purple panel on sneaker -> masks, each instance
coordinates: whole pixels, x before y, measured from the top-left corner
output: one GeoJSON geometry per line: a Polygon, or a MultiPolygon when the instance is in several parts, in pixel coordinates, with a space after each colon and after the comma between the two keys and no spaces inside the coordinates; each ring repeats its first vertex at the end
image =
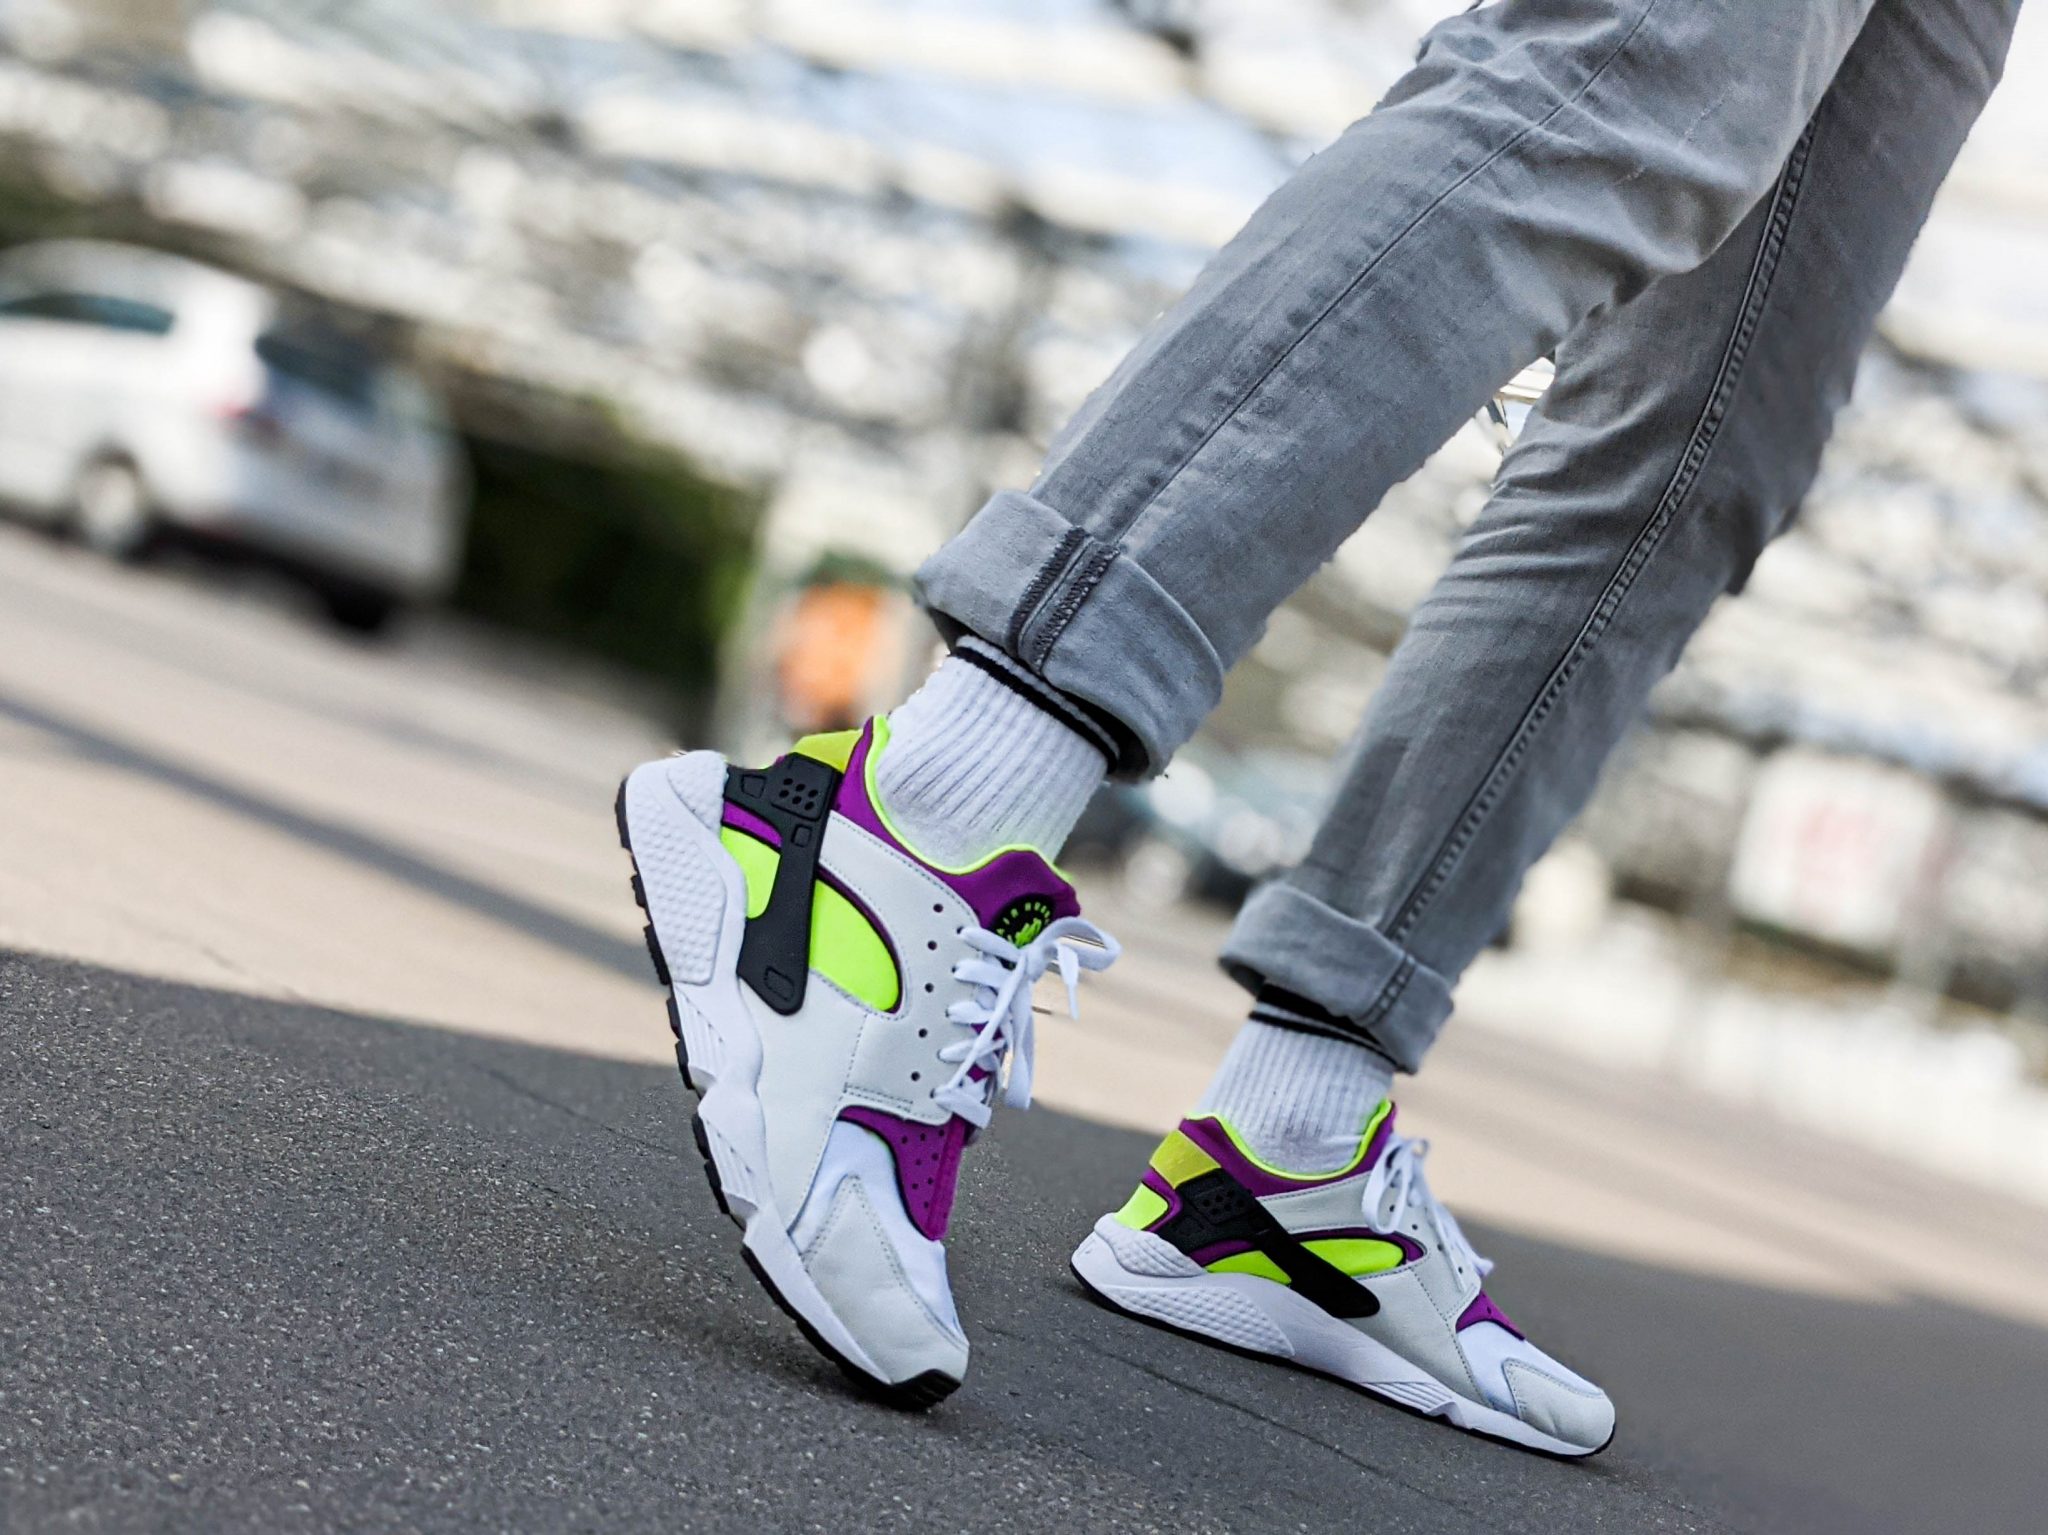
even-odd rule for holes
{"type": "Polygon", "coordinates": [[[1364,1161],[1330,1174],[1293,1176],[1270,1172],[1256,1165],[1239,1150],[1234,1140],[1215,1118],[1183,1119],[1179,1130],[1209,1155],[1242,1186],[1257,1197],[1263,1198],[1321,1186],[1355,1176],[1371,1167],[1383,1151],[1394,1112],[1390,1109],[1364,1161]]]}
{"type": "Polygon", "coordinates": [[[869,721],[851,755],[834,803],[833,810],[920,864],[968,902],[982,926],[1007,936],[1025,913],[1042,923],[1081,913],[1075,892],[1038,853],[1022,849],[1006,852],[973,870],[958,874],[935,867],[898,839],[883,822],[868,794],[866,764],[873,738],[873,721],[869,721]]]}
{"type": "Polygon", "coordinates": [[[724,806],[722,824],[741,831],[762,841],[771,847],[780,848],[780,836],[774,827],[760,817],[740,806],[727,802],[724,806]]]}
{"type": "Polygon", "coordinates": [[[964,875],[934,871],[973,908],[982,926],[1014,941],[1027,942],[1042,927],[1060,918],[1080,916],[1081,908],[1074,890],[1036,852],[1015,849],[964,875]]]}
{"type": "Polygon", "coordinates": [[[1480,1322],[1492,1322],[1498,1324],[1519,1339],[1526,1339],[1526,1335],[1490,1298],[1483,1289],[1464,1310],[1457,1321],[1456,1330],[1461,1331],[1480,1322]]]}
{"type": "Polygon", "coordinates": [[[861,1126],[881,1137],[894,1154],[900,1193],[913,1224],[926,1237],[937,1242],[945,1236],[954,1199],[960,1161],[970,1128],[966,1121],[955,1116],[942,1125],[929,1125],[905,1120],[865,1106],[849,1106],[838,1117],[861,1126]]]}
{"type": "Polygon", "coordinates": [[[1148,1167],[1141,1179],[1141,1185],[1157,1194],[1165,1201],[1166,1207],[1160,1216],[1153,1221],[1147,1229],[1153,1229],[1181,1212],[1182,1202],[1177,1192],[1160,1174],[1148,1167]]]}

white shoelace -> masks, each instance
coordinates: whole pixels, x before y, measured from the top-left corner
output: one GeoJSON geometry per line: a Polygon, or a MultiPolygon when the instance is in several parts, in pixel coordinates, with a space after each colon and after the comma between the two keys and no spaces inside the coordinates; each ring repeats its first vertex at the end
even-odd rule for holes
{"type": "Polygon", "coordinates": [[[1078,986],[1081,970],[1105,970],[1121,952],[1116,940],[1079,917],[1065,917],[1048,924],[1029,944],[1020,947],[984,928],[962,928],[960,935],[975,953],[953,967],[954,976],[973,985],[973,995],[948,1006],[949,1021],[972,1030],[972,1035],[942,1047],[939,1058],[958,1067],[950,1079],[932,1092],[935,1102],[981,1129],[992,1117],[992,1081],[1002,1080],[1005,1103],[1020,1108],[1029,1107],[1035,1044],[1032,986],[1051,969],[1057,969],[1066,989],[1070,1017],[1078,1017],[1078,986]],[[990,1077],[975,1082],[970,1074],[984,1067],[990,1077]]]}
{"type": "Polygon", "coordinates": [[[1370,1218],[1391,1198],[1391,1230],[1404,1230],[1410,1211],[1419,1212],[1434,1230],[1441,1244],[1456,1261],[1471,1267],[1482,1279],[1492,1271],[1494,1263],[1478,1253],[1461,1229],[1454,1215],[1436,1199],[1427,1184],[1422,1167],[1430,1145],[1426,1139],[1411,1140],[1393,1133],[1388,1148],[1363,1191],[1362,1206],[1370,1218]]]}

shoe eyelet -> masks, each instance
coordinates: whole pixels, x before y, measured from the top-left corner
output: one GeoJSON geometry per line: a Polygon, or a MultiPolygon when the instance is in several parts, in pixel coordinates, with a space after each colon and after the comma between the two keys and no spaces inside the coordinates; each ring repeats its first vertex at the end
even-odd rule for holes
{"type": "Polygon", "coordinates": [[[917,1082],[921,1080],[921,1073],[913,1071],[909,1079],[913,1082],[917,1082]]]}

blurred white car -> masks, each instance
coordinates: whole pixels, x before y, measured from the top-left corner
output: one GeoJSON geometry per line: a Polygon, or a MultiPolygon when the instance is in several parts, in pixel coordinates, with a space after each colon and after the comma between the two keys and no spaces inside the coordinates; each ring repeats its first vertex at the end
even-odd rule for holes
{"type": "Polygon", "coordinates": [[[466,475],[437,405],[419,380],[262,285],[162,252],[109,243],[64,241],[22,246],[0,255],[0,498],[41,519],[62,522],[86,542],[112,555],[134,555],[159,532],[180,531],[270,558],[311,580],[339,622],[374,629],[400,604],[440,596],[458,567],[467,499],[466,475]]]}

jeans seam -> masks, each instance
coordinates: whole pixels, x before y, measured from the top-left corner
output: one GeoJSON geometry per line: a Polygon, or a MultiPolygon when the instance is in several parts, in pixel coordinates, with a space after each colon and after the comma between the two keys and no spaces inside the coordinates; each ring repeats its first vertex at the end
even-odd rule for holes
{"type": "Polygon", "coordinates": [[[1357,1021],[1361,1030],[1368,1032],[1384,1021],[1404,994],[1419,964],[1414,955],[1404,949],[1397,966],[1367,1010],[1357,1021]]]}
{"type": "Polygon", "coordinates": [[[1036,670],[1044,667],[1057,640],[1117,557],[1117,549],[1090,538],[1056,602],[1046,617],[1030,663],[1036,670]]]}
{"type": "Polygon", "coordinates": [[[1397,944],[1404,941],[1454,872],[1586,659],[1591,656],[1694,488],[1720,432],[1769,298],[1803,185],[1818,119],[1800,136],[1780,178],[1765,231],[1720,368],[1667,489],[1629,547],[1587,619],[1433,859],[1427,873],[1399,907],[1385,935],[1397,944]]]}
{"type": "Polygon", "coordinates": [[[1025,630],[1056,580],[1072,561],[1074,552],[1089,535],[1077,524],[1070,527],[1056,542],[1018,600],[1007,629],[1005,649],[1022,661],[1029,663],[1023,652],[1025,630]]]}
{"type": "Polygon", "coordinates": [[[1648,0],[1627,33],[1570,94],[1557,100],[1545,114],[1524,124],[1496,149],[1458,178],[1412,218],[1327,303],[1235,398],[1156,487],[1108,531],[1118,549],[1138,521],[1174,486],[1215,437],[1240,415],[1247,404],[1331,315],[1352,298],[1417,229],[1455,195],[1527,139],[1586,96],[1640,32],[1661,0],[1648,0]]]}

